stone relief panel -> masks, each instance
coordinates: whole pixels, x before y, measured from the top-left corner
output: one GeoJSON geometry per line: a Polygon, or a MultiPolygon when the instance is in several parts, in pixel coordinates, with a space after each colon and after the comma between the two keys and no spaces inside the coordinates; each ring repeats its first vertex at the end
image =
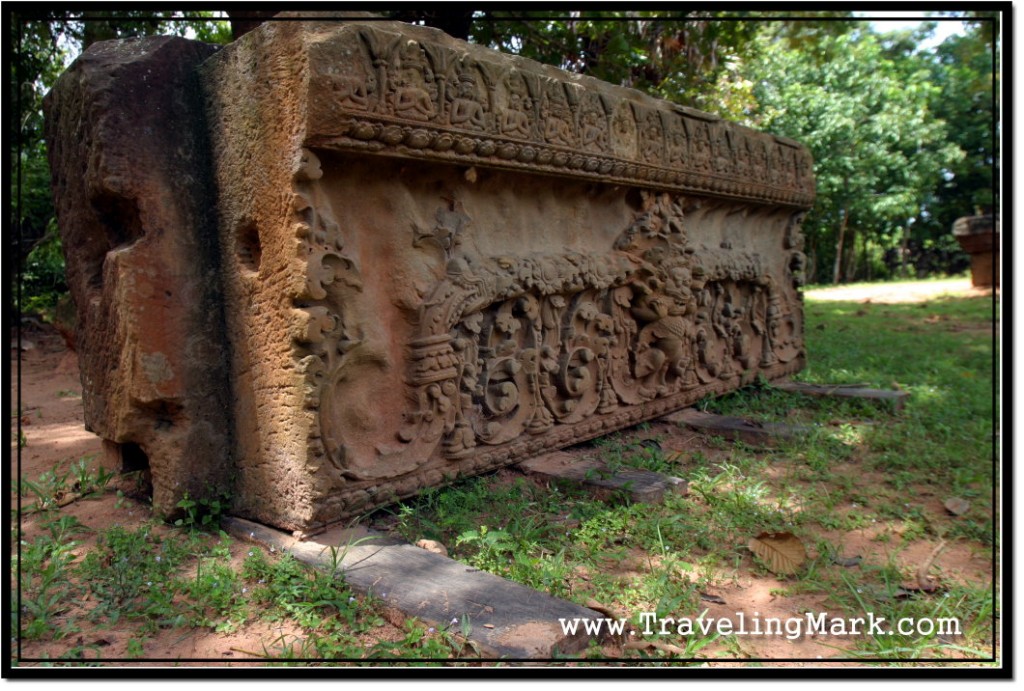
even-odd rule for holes
{"type": "Polygon", "coordinates": [[[240,190],[239,202],[225,196],[224,226],[252,239],[241,278],[259,299],[258,311],[240,303],[234,346],[240,372],[258,383],[259,406],[236,404],[254,440],[238,464],[254,478],[252,513],[294,529],[339,519],[463,475],[475,474],[674,411],[705,396],[732,390],[761,376],[772,379],[797,372],[804,364],[801,286],[806,263],[798,224],[813,198],[813,173],[805,147],[622,88],[459,42],[430,29],[383,22],[338,24],[295,24],[256,32],[210,61],[207,78],[211,94],[227,83],[259,98],[255,107],[241,97],[221,99],[212,115],[224,189],[240,190]],[[288,336],[263,333],[268,323],[288,325],[288,336]],[[245,175],[254,160],[270,175],[245,175]]]}
{"type": "Polygon", "coordinates": [[[320,122],[314,122],[308,145],[343,150],[355,150],[509,168],[543,169],[554,174],[630,183],[667,191],[727,194],[734,197],[800,206],[813,200],[813,182],[806,150],[777,144],[773,137],[624,89],[579,77],[572,78],[530,61],[484,51],[456,49],[453,42],[396,34],[385,25],[355,25],[339,30],[323,50],[344,58],[341,66],[335,58],[331,67],[314,67],[310,94],[332,93],[334,101],[320,122]]]}
{"type": "Polygon", "coordinates": [[[441,200],[430,225],[413,224],[410,245],[444,270],[410,318],[404,363],[404,409],[380,429],[391,430],[368,440],[365,430],[346,429],[338,414],[349,394],[335,385],[379,367],[358,349],[359,336],[345,320],[344,309],[361,289],[356,263],[348,259],[328,204],[317,204],[315,155],[308,152],[308,163],[295,180],[308,203],[298,234],[307,245],[323,227],[323,243],[310,253],[311,288],[304,304],[306,331],[296,340],[307,377],[308,405],[319,408],[319,427],[310,452],[325,456],[336,472],[336,493],[346,496],[363,493],[366,484],[440,470],[455,473],[584,439],[652,415],[649,406],[663,404],[666,411],[707,394],[734,388],[763,372],[796,371],[803,359],[801,307],[795,289],[802,275],[799,217],[785,211],[785,238],[776,251],[792,255],[783,281],[757,250],[705,246],[690,237],[691,222],[727,213],[720,205],[669,193],[643,192],[640,208],[610,246],[593,250],[482,256],[467,249],[465,238],[472,233],[501,233],[501,228],[480,229],[455,195],[441,200]]]}

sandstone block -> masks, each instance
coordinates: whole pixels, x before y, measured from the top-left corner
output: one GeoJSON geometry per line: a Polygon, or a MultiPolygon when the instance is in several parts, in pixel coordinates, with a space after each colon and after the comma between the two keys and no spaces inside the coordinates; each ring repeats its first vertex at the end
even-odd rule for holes
{"type": "MultiPolygon", "coordinates": [[[[452,39],[439,31],[389,22],[284,22],[267,23],[206,59],[182,68],[201,85],[209,153],[192,162],[196,171],[212,170],[209,186],[165,199],[166,207],[218,242],[197,250],[193,274],[217,276],[202,294],[220,301],[194,317],[223,312],[223,322],[168,321],[165,331],[179,339],[201,337],[219,346],[207,387],[227,381],[230,406],[202,418],[228,437],[237,514],[284,528],[305,531],[464,475],[476,474],[650,419],[752,381],[790,376],[805,363],[801,286],[805,261],[800,223],[815,194],[809,153],[796,142],[758,132],[629,90],[452,39]]],[[[172,380],[160,373],[180,371],[169,354],[153,348],[142,365],[88,385],[97,399],[124,400],[121,389],[172,380]]],[[[123,338],[114,349],[91,346],[107,364],[139,349],[123,338]]],[[[138,298],[129,289],[106,310],[121,317],[138,298]]],[[[88,256],[113,265],[111,248],[97,245],[88,256]]],[[[127,169],[148,163],[122,144],[127,169]]],[[[182,87],[168,86],[171,101],[182,100],[182,87]]],[[[160,267],[152,275],[177,275],[160,267]]]]}
{"type": "Polygon", "coordinates": [[[963,249],[971,258],[971,267],[972,285],[976,287],[991,287],[999,284],[999,231],[998,222],[994,215],[982,215],[958,218],[953,225],[953,234],[963,249]]]}
{"type": "Polygon", "coordinates": [[[197,497],[226,488],[230,482],[231,431],[223,318],[211,184],[204,124],[194,68],[215,52],[216,47],[183,39],[163,37],[95,43],[62,76],[46,99],[46,131],[55,200],[70,290],[77,309],[76,342],[80,362],[86,427],[110,443],[105,446],[125,469],[151,472],[156,508],[170,514],[186,491],[197,497]]]}

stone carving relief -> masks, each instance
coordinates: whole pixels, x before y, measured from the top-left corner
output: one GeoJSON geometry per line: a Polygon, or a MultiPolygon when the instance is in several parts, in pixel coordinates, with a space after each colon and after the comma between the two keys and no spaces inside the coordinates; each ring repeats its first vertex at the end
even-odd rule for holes
{"type": "MultiPolygon", "coordinates": [[[[322,415],[325,454],[350,479],[373,479],[375,466],[409,473],[440,454],[453,461],[535,437],[552,446],[581,434],[572,426],[607,417],[609,426],[620,424],[615,416],[641,404],[718,386],[728,388],[759,369],[789,362],[801,354],[802,330],[794,292],[780,289],[756,252],[692,246],[688,240],[687,197],[644,192],[642,209],[606,251],[472,258],[463,251],[462,237],[473,222],[458,199],[446,199],[430,228],[414,227],[413,245],[444,263],[444,275],[422,299],[408,344],[407,407],[397,438],[376,443],[378,463],[355,462],[343,439],[332,436],[329,404],[322,415]]],[[[359,336],[347,333],[343,317],[315,299],[338,279],[350,290],[358,290],[355,267],[333,246],[316,261],[335,270],[311,296],[308,344],[337,344],[315,350],[310,385],[330,386],[344,369],[345,352],[359,336]]],[[[789,224],[784,248],[792,252],[791,279],[800,280],[798,217],[789,224]]]]}
{"type": "Polygon", "coordinates": [[[514,168],[548,166],[565,174],[659,186],[677,191],[722,192],[744,198],[803,205],[813,199],[813,185],[805,152],[774,144],[771,137],[685,109],[673,109],[651,99],[651,106],[629,100],[608,89],[592,89],[533,70],[526,61],[519,67],[478,59],[444,45],[406,37],[363,25],[341,35],[349,65],[345,71],[316,76],[336,98],[341,118],[331,128],[343,132],[315,142],[316,146],[341,149],[395,147],[398,153],[514,168]]]}

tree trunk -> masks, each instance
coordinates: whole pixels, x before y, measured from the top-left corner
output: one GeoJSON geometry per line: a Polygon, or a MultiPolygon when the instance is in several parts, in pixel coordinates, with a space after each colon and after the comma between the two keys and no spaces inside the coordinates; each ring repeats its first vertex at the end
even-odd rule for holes
{"type": "Polygon", "coordinates": [[[833,284],[837,284],[841,281],[843,246],[845,231],[848,220],[848,211],[844,208],[841,209],[842,219],[839,229],[836,247],[836,253],[833,276],[833,284]]]}
{"type": "Polygon", "coordinates": [[[908,246],[911,231],[909,226],[904,228],[904,230],[900,248],[900,278],[907,278],[908,274],[907,266],[908,246]]]}

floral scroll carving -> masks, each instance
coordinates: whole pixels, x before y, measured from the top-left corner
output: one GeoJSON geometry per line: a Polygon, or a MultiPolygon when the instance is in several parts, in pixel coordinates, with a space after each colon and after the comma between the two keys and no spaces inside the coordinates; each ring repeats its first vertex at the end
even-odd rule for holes
{"type": "MultiPolygon", "coordinates": [[[[414,244],[426,252],[441,252],[446,272],[422,301],[408,348],[407,409],[398,434],[398,446],[379,451],[389,467],[412,467],[439,453],[452,461],[532,437],[563,443],[574,436],[574,426],[622,413],[633,407],[710,387],[728,388],[764,368],[791,361],[802,355],[802,327],[793,292],[777,285],[758,254],[724,247],[698,250],[687,241],[687,199],[663,193],[644,193],[642,208],[608,251],[591,253],[531,254],[472,260],[462,252],[461,237],[473,221],[455,198],[438,209],[431,229],[414,228],[414,244]]],[[[798,218],[789,224],[785,248],[798,256],[798,218]]]]}

